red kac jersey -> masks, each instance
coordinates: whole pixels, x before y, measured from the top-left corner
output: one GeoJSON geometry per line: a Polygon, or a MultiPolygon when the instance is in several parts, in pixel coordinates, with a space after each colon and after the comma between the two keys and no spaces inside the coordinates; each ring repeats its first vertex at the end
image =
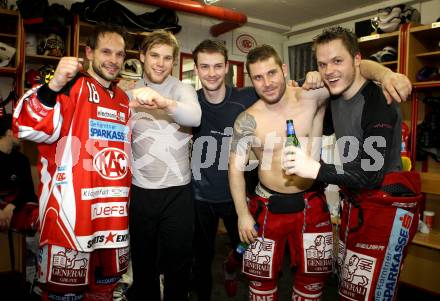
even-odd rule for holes
{"type": "Polygon", "coordinates": [[[39,191],[39,211],[41,226],[40,245],[52,244],[87,252],[102,248],[120,248],[128,245],[128,208],[129,188],[131,183],[130,158],[129,101],[127,95],[113,84],[108,90],[87,74],[80,74],[57,94],[55,107],[47,107],[39,99],[37,93],[39,87],[30,90],[21,98],[13,114],[13,129],[18,137],[36,142],[39,150],[39,160],[38,165],[40,178],[39,191]]]}

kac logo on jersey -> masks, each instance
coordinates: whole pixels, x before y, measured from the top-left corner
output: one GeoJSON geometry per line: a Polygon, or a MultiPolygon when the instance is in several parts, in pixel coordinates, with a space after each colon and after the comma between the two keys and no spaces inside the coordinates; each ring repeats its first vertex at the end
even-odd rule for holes
{"type": "Polygon", "coordinates": [[[66,166],[61,166],[57,167],[57,172],[55,178],[55,185],[59,186],[60,185],[67,184],[67,179],[66,166]]]}
{"type": "Polygon", "coordinates": [[[115,148],[105,148],[96,154],[93,160],[93,165],[95,169],[103,178],[111,180],[115,180],[124,178],[128,172],[128,157],[126,153],[119,149],[115,148]]]}

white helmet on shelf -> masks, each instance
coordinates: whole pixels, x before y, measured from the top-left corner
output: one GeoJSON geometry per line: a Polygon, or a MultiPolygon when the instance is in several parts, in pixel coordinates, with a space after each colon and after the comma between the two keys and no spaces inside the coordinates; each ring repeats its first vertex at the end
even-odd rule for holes
{"type": "Polygon", "coordinates": [[[15,54],[16,50],[15,48],[9,45],[2,42],[0,42],[0,67],[4,67],[8,66],[11,60],[15,54]]]}
{"type": "Polygon", "coordinates": [[[387,22],[383,22],[379,21],[379,29],[386,33],[392,32],[398,30],[401,23],[401,21],[400,17],[395,17],[387,22]]]}
{"type": "Polygon", "coordinates": [[[137,59],[128,59],[124,61],[122,69],[120,72],[120,76],[127,79],[141,79],[142,77],[142,66],[141,62],[137,59]]]}

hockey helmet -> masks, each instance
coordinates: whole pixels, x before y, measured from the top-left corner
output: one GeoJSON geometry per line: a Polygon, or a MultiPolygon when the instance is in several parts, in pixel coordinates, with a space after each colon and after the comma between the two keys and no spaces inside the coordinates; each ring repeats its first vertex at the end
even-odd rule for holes
{"type": "Polygon", "coordinates": [[[4,67],[8,66],[11,60],[15,54],[16,50],[15,48],[9,45],[2,42],[0,42],[0,67],[4,67]]]}
{"type": "Polygon", "coordinates": [[[141,79],[142,77],[142,67],[141,62],[137,59],[128,59],[124,61],[122,69],[119,74],[124,78],[129,79],[141,79]]]}
{"type": "Polygon", "coordinates": [[[51,65],[42,65],[44,66],[40,67],[39,72],[42,80],[40,81],[43,83],[47,83],[53,78],[55,70],[53,66],[51,65]]]}
{"type": "Polygon", "coordinates": [[[32,87],[35,85],[43,83],[41,81],[41,79],[40,72],[34,69],[29,69],[25,74],[25,83],[26,87],[32,87]]]}
{"type": "Polygon", "coordinates": [[[392,32],[398,30],[401,23],[401,21],[400,17],[396,17],[387,22],[379,22],[379,28],[381,31],[382,32],[387,33],[392,32]]]}
{"type": "Polygon", "coordinates": [[[64,55],[64,49],[65,49],[63,40],[62,39],[59,35],[53,33],[51,34],[45,38],[39,41],[37,52],[40,55],[55,56],[60,57],[64,55]]]}

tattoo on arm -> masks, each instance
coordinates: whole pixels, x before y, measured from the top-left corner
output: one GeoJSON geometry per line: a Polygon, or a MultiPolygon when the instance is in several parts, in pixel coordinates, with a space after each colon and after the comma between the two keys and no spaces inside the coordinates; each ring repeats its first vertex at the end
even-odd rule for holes
{"type": "Polygon", "coordinates": [[[231,152],[240,155],[244,155],[248,153],[251,147],[253,138],[254,138],[256,127],[256,122],[253,116],[246,112],[242,112],[237,118],[234,124],[234,128],[232,140],[231,145],[231,152]]]}

